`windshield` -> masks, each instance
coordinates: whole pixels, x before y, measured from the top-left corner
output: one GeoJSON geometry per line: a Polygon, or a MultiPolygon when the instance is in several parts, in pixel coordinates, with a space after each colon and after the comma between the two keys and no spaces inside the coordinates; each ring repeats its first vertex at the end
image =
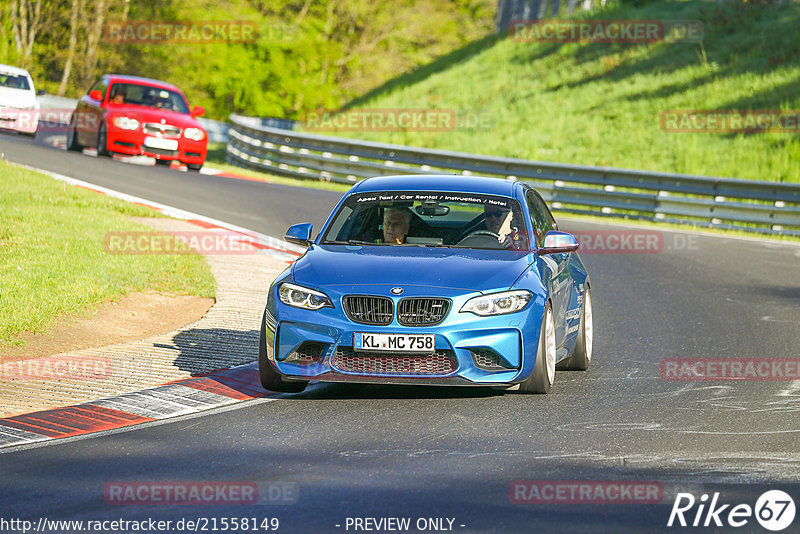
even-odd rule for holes
{"type": "Polygon", "coordinates": [[[333,218],[323,238],[322,244],[348,244],[447,247],[479,249],[502,249],[528,252],[529,246],[526,229],[520,206],[516,200],[506,197],[466,193],[416,192],[383,192],[352,195],[347,198],[333,218]]]}
{"type": "Polygon", "coordinates": [[[165,89],[130,83],[116,83],[111,86],[109,99],[109,103],[116,104],[129,104],[160,109],[164,109],[185,114],[189,114],[188,106],[181,94],[176,92],[165,89]]]}
{"type": "Polygon", "coordinates": [[[3,73],[0,73],[0,87],[12,88],[13,89],[30,90],[31,88],[27,76],[3,73]]]}

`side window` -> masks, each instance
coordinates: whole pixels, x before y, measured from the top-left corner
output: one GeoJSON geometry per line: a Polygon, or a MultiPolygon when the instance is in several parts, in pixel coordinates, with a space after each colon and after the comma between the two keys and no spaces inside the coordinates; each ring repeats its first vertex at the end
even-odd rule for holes
{"type": "Polygon", "coordinates": [[[548,222],[548,227],[547,231],[559,230],[555,219],[544,201],[538,193],[533,193],[541,205],[546,219],[548,222]]]}
{"type": "Polygon", "coordinates": [[[528,191],[526,198],[531,218],[531,221],[536,233],[536,239],[537,245],[541,247],[543,244],[545,234],[550,231],[558,229],[556,223],[543,200],[534,191],[528,191]]]}

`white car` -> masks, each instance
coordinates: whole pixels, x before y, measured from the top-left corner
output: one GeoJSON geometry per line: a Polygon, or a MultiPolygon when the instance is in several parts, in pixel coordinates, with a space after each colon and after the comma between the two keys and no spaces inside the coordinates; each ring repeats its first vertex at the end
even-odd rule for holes
{"type": "Polygon", "coordinates": [[[39,105],[35,88],[30,75],[26,70],[12,66],[0,64],[0,129],[14,130],[24,134],[35,135],[38,127],[39,113],[39,105]]]}

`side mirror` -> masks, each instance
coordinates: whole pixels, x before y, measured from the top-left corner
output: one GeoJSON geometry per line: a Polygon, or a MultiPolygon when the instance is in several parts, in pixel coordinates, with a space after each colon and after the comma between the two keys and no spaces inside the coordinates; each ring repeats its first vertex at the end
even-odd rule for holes
{"type": "Polygon", "coordinates": [[[565,232],[555,231],[550,231],[545,236],[543,246],[538,249],[537,253],[541,255],[557,253],[569,253],[574,252],[579,248],[579,244],[574,235],[565,232]]]}
{"type": "Polygon", "coordinates": [[[47,91],[44,89],[40,89],[36,91],[37,96],[40,96],[47,95],[47,91]]]}
{"type": "Polygon", "coordinates": [[[205,111],[204,107],[197,105],[199,106],[194,106],[191,111],[191,114],[195,116],[200,116],[204,115],[205,111]]]}
{"type": "Polygon", "coordinates": [[[307,247],[311,246],[311,237],[313,226],[311,223],[301,223],[290,226],[284,237],[285,241],[302,246],[307,247]]]}
{"type": "Polygon", "coordinates": [[[101,101],[103,97],[102,91],[98,90],[100,89],[94,89],[96,90],[91,90],[88,95],[91,99],[98,101],[101,101]]]}

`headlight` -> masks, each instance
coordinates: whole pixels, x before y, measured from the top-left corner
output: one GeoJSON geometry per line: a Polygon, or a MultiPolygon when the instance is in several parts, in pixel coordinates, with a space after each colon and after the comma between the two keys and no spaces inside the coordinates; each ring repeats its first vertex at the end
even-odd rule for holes
{"type": "Polygon", "coordinates": [[[202,129],[190,127],[185,129],[183,135],[187,138],[191,140],[198,141],[202,141],[205,137],[205,133],[202,129]]]}
{"type": "Polygon", "coordinates": [[[323,293],[314,290],[289,283],[282,283],[279,289],[279,295],[281,302],[287,305],[299,308],[314,310],[318,310],[325,307],[333,307],[329,297],[323,293]]]}
{"type": "Polygon", "coordinates": [[[515,290],[474,297],[467,301],[462,307],[460,311],[473,313],[480,316],[502,315],[519,311],[526,307],[532,296],[531,292],[524,290],[515,290]]]}
{"type": "Polygon", "coordinates": [[[135,130],[139,128],[139,122],[135,119],[125,116],[118,116],[113,118],[113,122],[114,126],[123,130],[135,130]]]}

